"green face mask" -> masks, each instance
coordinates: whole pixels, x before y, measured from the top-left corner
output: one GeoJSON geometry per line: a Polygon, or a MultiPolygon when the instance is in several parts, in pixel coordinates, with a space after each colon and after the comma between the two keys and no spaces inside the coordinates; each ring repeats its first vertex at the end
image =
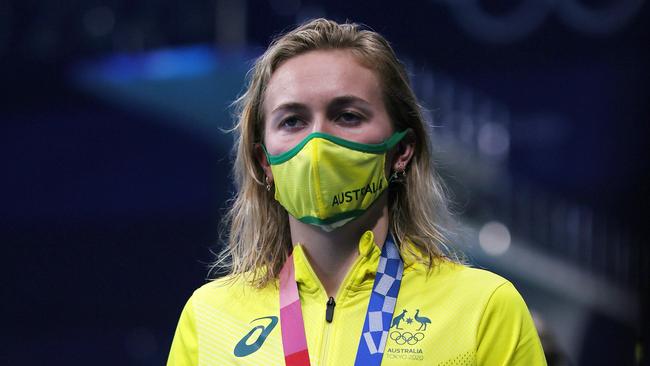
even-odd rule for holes
{"type": "Polygon", "coordinates": [[[340,227],[363,214],[388,186],[385,170],[386,154],[392,148],[407,134],[408,130],[393,134],[388,140],[378,144],[361,144],[323,133],[311,133],[290,151],[277,155],[270,155],[264,146],[268,162],[271,166],[275,184],[275,199],[294,217],[302,222],[318,226],[327,231],[340,227]]]}

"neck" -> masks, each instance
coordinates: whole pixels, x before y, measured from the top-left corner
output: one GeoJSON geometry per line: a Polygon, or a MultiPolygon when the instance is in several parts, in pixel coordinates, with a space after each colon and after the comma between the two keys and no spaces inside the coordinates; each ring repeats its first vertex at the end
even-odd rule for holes
{"type": "Polygon", "coordinates": [[[302,244],[313,268],[328,295],[334,297],[337,292],[349,269],[359,254],[358,249],[359,240],[364,233],[369,230],[373,231],[375,242],[382,246],[388,233],[389,219],[387,201],[387,194],[382,194],[372,206],[361,216],[345,225],[330,232],[325,231],[315,226],[301,222],[291,216],[289,218],[291,237],[294,246],[298,243],[302,244]]]}

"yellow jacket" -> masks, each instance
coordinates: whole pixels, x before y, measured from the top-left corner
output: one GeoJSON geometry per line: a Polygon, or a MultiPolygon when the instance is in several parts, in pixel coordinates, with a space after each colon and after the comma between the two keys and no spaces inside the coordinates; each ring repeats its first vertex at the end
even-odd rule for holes
{"type": "MultiPolygon", "coordinates": [[[[527,366],[546,365],[542,347],[525,302],[510,282],[496,274],[445,261],[439,262],[428,275],[426,266],[403,254],[405,270],[382,362],[383,366],[476,365],[523,365],[527,366]]],[[[283,352],[279,321],[279,292],[277,284],[256,290],[240,278],[223,278],[204,285],[193,293],[182,312],[169,355],[168,366],[203,365],[284,365],[283,352]]],[[[353,366],[380,253],[369,230],[360,240],[358,257],[341,285],[336,297],[332,323],[326,321],[327,295],[309,263],[301,245],[294,247],[294,261],[310,357],[312,366],[353,366]]]]}

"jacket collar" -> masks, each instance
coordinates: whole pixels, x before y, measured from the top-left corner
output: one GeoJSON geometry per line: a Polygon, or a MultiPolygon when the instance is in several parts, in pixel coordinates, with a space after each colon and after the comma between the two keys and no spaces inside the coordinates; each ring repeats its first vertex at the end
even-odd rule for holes
{"type": "MultiPolygon", "coordinates": [[[[381,253],[381,249],[375,242],[373,232],[369,230],[364,233],[359,240],[358,248],[359,256],[349,270],[354,272],[348,274],[349,279],[341,286],[347,286],[349,291],[354,291],[362,288],[371,287],[374,282],[375,276],[381,253]]],[[[323,288],[306,255],[305,250],[302,244],[294,245],[293,254],[296,281],[301,292],[305,291],[310,293],[314,293],[323,288]]],[[[412,255],[401,253],[402,258],[404,261],[404,269],[405,273],[410,270],[416,258],[412,255]]]]}

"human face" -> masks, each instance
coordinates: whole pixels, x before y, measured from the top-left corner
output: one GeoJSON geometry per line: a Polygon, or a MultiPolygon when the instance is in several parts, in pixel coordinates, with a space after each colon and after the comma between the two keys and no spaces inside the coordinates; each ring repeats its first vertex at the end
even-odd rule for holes
{"type": "Polygon", "coordinates": [[[380,143],[389,138],[394,130],[383,101],[381,84],[374,71],[360,64],[349,50],[316,50],[286,60],[273,74],[268,84],[263,105],[264,119],[264,143],[267,150],[271,155],[277,155],[287,151],[295,146],[309,134],[315,132],[322,132],[356,142],[368,144],[380,143]]]}

